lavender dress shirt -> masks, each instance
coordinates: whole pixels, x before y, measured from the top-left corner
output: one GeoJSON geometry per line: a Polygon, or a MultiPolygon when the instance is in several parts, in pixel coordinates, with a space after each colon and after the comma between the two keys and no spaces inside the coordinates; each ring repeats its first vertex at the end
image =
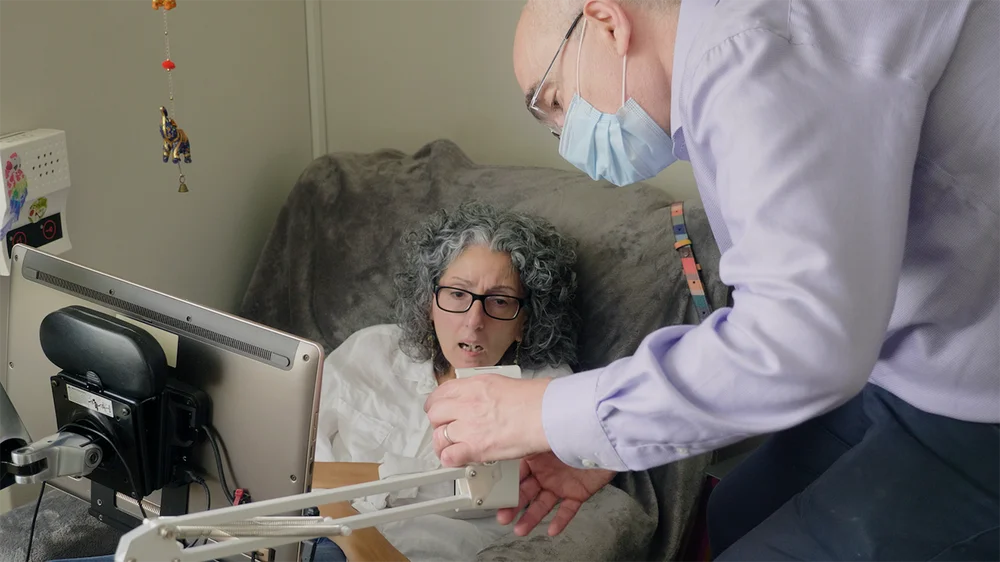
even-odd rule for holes
{"type": "Polygon", "coordinates": [[[721,250],[720,278],[735,289],[733,307],[719,308],[699,326],[667,326],[648,335],[634,354],[602,368],[552,381],[543,399],[543,427],[553,451],[570,466],[637,471],[708,451],[753,435],[779,431],[831,410],[873,382],[926,412],[974,422],[1000,422],[1000,220],[1000,2],[993,0],[683,0],[672,75],[671,130],[677,157],[691,161],[708,217],[721,250]]]}

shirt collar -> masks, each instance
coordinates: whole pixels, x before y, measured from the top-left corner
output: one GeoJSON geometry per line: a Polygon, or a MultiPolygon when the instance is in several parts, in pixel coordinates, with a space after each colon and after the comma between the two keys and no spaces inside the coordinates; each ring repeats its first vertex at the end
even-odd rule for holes
{"type": "Polygon", "coordinates": [[[438,387],[433,365],[433,359],[417,362],[414,361],[400,351],[397,355],[395,363],[393,367],[396,372],[401,374],[401,378],[415,384],[418,393],[424,394],[428,394],[438,387]]]}
{"type": "Polygon", "coordinates": [[[675,40],[674,55],[671,82],[671,101],[670,116],[671,136],[673,137],[681,127],[679,111],[679,102],[680,86],[683,80],[690,50],[698,31],[710,10],[717,4],[718,0],[682,0],[677,27],[677,35],[675,40]]]}

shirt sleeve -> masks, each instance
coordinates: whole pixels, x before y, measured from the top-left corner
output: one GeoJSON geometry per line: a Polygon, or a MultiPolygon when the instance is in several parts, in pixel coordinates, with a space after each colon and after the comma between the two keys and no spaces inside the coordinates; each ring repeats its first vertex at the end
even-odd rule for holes
{"type": "Polygon", "coordinates": [[[722,221],[731,241],[719,264],[721,280],[734,289],[734,306],[717,310],[700,325],[664,327],[648,335],[634,353],[603,368],[552,381],[543,399],[543,426],[552,450],[568,465],[638,471],[708,451],[748,437],[791,427],[844,403],[864,386],[876,362],[894,304],[904,248],[911,184],[927,93],[904,77],[888,76],[875,66],[829,58],[813,45],[795,45],[765,30],[752,30],[733,37],[708,52],[688,76],[681,92],[684,138],[700,180],[714,180],[722,221]]]}

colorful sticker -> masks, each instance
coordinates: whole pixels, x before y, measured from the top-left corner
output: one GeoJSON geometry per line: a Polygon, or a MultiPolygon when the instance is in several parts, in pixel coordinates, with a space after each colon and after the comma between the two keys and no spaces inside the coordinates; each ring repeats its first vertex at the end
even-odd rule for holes
{"type": "Polygon", "coordinates": [[[37,222],[46,215],[48,202],[46,197],[40,197],[31,204],[29,211],[28,218],[31,223],[37,222]]]}
{"type": "Polygon", "coordinates": [[[11,153],[4,167],[4,173],[6,196],[9,203],[9,209],[6,222],[0,230],[0,237],[4,236],[20,218],[20,213],[27,198],[28,190],[28,180],[21,167],[21,160],[17,153],[11,153]]]}

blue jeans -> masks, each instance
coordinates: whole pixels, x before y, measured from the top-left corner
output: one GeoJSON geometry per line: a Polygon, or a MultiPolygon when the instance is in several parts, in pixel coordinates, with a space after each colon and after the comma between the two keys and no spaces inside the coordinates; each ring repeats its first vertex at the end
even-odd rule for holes
{"type": "Polygon", "coordinates": [[[327,537],[322,537],[316,540],[317,546],[314,559],[310,559],[310,547],[304,547],[304,553],[302,559],[303,562],[347,562],[346,555],[338,545],[327,537]]]}
{"type": "MultiPolygon", "coordinates": [[[[325,536],[316,540],[316,549],[314,558],[310,558],[311,550],[311,544],[307,543],[303,544],[303,551],[302,562],[347,562],[346,556],[337,544],[325,536]]],[[[54,560],[50,562],[114,562],[114,555],[102,556],[83,558],[59,560],[54,560]]]]}
{"type": "Polygon", "coordinates": [[[708,522],[712,552],[721,560],[1000,560],[1000,425],[966,422],[922,412],[883,389],[869,383],[859,395],[838,409],[772,437],[717,485],[709,499],[708,522]]]}

